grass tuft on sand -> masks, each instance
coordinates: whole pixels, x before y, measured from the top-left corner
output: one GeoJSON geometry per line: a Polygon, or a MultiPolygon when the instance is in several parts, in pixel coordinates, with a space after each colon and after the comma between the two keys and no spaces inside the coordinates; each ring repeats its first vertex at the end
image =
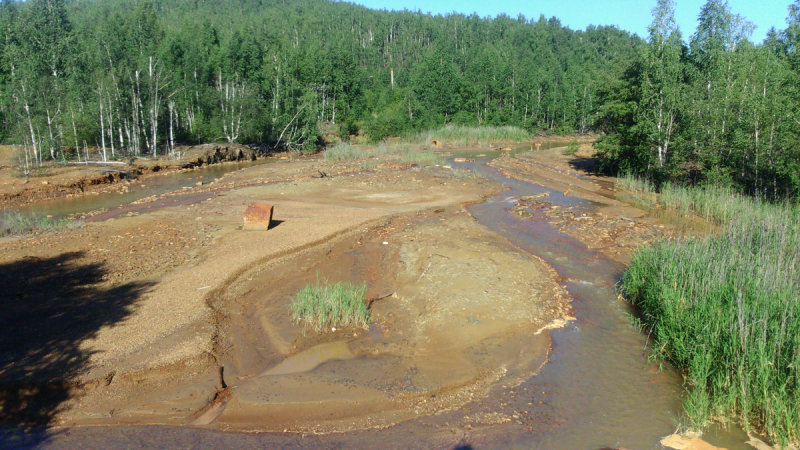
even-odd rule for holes
{"type": "Polygon", "coordinates": [[[332,284],[317,281],[317,284],[309,284],[304,287],[290,305],[290,311],[292,318],[296,324],[303,323],[312,327],[318,332],[334,327],[356,326],[363,327],[368,326],[370,315],[365,296],[366,290],[366,284],[357,285],[347,282],[339,282],[332,284]]]}
{"type": "Polygon", "coordinates": [[[55,219],[51,217],[33,214],[25,214],[14,211],[5,211],[0,214],[0,237],[13,236],[22,236],[32,234],[39,232],[53,232],[77,228],[81,226],[81,222],[63,219],[55,219]]]}
{"type": "Polygon", "coordinates": [[[684,372],[688,393],[684,401],[686,426],[701,430],[714,421],[736,420],[748,429],[754,429],[782,445],[800,442],[800,286],[800,208],[793,204],[773,204],[746,197],[724,187],[689,188],[665,184],[656,197],[652,186],[642,180],[624,179],[619,184],[635,189],[669,209],[696,214],[720,225],[723,231],[701,239],[666,241],[639,248],[623,276],[621,289],[641,312],[641,325],[653,338],[654,356],[668,361],[684,372]]]}

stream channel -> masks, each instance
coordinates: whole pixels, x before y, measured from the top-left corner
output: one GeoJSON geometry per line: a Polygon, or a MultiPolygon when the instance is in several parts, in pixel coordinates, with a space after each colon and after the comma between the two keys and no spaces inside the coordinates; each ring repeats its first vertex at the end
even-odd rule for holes
{"type": "MultiPolygon", "coordinates": [[[[191,427],[143,426],[71,428],[12,440],[29,448],[228,448],[441,448],[476,449],[493,448],[546,449],[661,449],[660,439],[676,431],[681,412],[682,382],[680,374],[671,368],[648,360],[647,336],[631,324],[632,308],[614,292],[624,266],[601,255],[584,244],[550,226],[542,213],[522,221],[508,213],[519,197],[547,192],[553,204],[578,208],[577,212],[589,212],[598,205],[556,191],[506,177],[486,164],[501,153],[494,150],[470,163],[450,163],[456,168],[470,170],[511,188],[467,208],[478,222],[506,238],[518,248],[542,258],[556,270],[571,295],[574,318],[563,328],[549,331],[552,347],[548,362],[539,373],[516,387],[494,386],[488,397],[462,408],[470,411],[499,412],[509,415],[521,410],[536,419],[525,424],[517,421],[471,429],[451,427],[465,411],[450,411],[409,421],[383,430],[371,430],[319,436],[284,433],[243,434],[223,432],[191,427]]],[[[737,428],[709,430],[702,438],[710,443],[731,450],[748,449],[746,433],[737,428]]],[[[186,183],[186,174],[175,180],[178,189],[186,183]]],[[[219,176],[213,170],[207,177],[219,176]]],[[[513,152],[528,151],[526,146],[513,152]]],[[[0,432],[0,445],[5,440],[0,432]]]]}

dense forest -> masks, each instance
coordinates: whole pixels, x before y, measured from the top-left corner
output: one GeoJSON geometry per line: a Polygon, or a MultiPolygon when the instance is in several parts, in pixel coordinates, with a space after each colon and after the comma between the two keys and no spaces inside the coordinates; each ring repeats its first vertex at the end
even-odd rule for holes
{"type": "Polygon", "coordinates": [[[396,12],[376,11],[352,4],[319,0],[295,1],[225,0],[190,1],[32,0],[25,3],[6,1],[2,4],[2,72],[0,78],[4,139],[30,147],[34,160],[79,157],[75,150],[86,145],[104,148],[109,158],[122,154],[160,154],[173,151],[175,144],[212,141],[269,142],[280,146],[315,147],[321,123],[336,124],[345,135],[359,129],[374,140],[411,130],[436,127],[449,123],[474,125],[503,124],[563,132],[590,130],[598,85],[617,79],[634,58],[641,40],[613,27],[591,27],[584,31],[571,31],[554,19],[499,16],[495,19],[461,15],[433,16],[410,11],[396,12]]]}
{"type": "Polygon", "coordinates": [[[726,1],[708,0],[699,13],[697,30],[686,43],[674,21],[674,1],[659,0],[645,45],[639,47],[638,56],[611,88],[598,93],[596,129],[607,134],[597,145],[605,165],[609,168],[648,177],[658,185],[664,181],[704,182],[734,186],[746,193],[769,199],[795,197],[800,187],[800,100],[798,89],[800,70],[800,0],[789,6],[788,28],[782,31],[771,29],[763,43],[755,45],[749,39],[754,28],[746,19],[732,12],[726,1]]]}
{"type": "Polygon", "coordinates": [[[31,0],[23,3],[4,0],[0,6],[0,107],[2,140],[22,146],[24,164],[86,158],[86,148],[99,148],[103,159],[148,155],[174,155],[177,145],[216,141],[267,144],[272,147],[314,149],[320,142],[320,126],[336,126],[343,137],[359,132],[373,140],[446,125],[514,125],[538,133],[600,133],[599,152],[603,168],[646,176],[657,182],[668,180],[723,182],[768,198],[794,197],[800,188],[800,167],[797,77],[800,73],[800,0],[789,7],[788,29],[771,31],[763,44],[751,43],[752,24],[730,11],[726,1],[708,0],[699,13],[697,32],[685,41],[674,20],[674,1],[659,0],[648,35],[643,39],[614,27],[600,26],[574,31],[556,19],[452,14],[434,16],[411,11],[375,11],[354,4],[321,0],[138,0],[31,0]]]}

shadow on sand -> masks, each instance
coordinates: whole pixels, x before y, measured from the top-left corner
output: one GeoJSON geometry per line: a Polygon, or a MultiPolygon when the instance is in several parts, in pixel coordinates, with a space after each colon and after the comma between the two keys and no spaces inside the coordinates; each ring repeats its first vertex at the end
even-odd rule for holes
{"type": "Polygon", "coordinates": [[[41,431],[52,423],[55,416],[66,408],[65,403],[81,387],[74,381],[77,375],[86,370],[91,353],[81,347],[82,342],[95,336],[101,328],[120,322],[132,313],[139,298],[150,287],[150,283],[134,282],[110,287],[103,284],[106,271],[101,264],[81,262],[84,253],[65,253],[51,258],[27,258],[0,266],[0,428],[0,446],[31,446],[48,435],[41,431]]]}

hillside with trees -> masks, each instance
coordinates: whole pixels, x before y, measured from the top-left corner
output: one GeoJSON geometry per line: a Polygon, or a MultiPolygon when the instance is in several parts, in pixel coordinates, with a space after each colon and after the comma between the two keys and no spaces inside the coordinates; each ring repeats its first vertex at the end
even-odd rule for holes
{"type": "Polygon", "coordinates": [[[22,146],[25,164],[85,158],[86,148],[98,148],[103,160],[145,155],[172,155],[176,145],[215,142],[265,143],[271,148],[315,149],[320,143],[320,125],[337,128],[341,137],[360,132],[373,141],[448,124],[475,126],[512,125],[537,133],[600,133],[597,147],[603,169],[644,176],[656,182],[723,183],[769,199],[795,197],[800,187],[798,100],[800,2],[791,4],[786,30],[771,30],[763,44],[751,43],[752,23],[731,11],[725,0],[709,0],[699,12],[697,33],[684,37],[674,21],[674,1],[660,0],[645,40],[614,27],[596,26],[577,31],[561,25],[558,19],[452,14],[435,16],[412,11],[375,11],[350,3],[315,0],[308,1],[214,0],[201,1],[35,0],[22,3],[5,0],[0,7],[0,107],[2,140],[22,146]]]}
{"type": "Polygon", "coordinates": [[[432,128],[449,123],[467,125],[516,125],[527,129],[562,132],[588,131],[597,107],[596,90],[621,76],[634,57],[641,40],[613,27],[596,27],[574,32],[555,19],[499,16],[495,19],[461,15],[433,16],[411,11],[394,12],[376,11],[352,4],[320,0],[278,2],[246,0],[180,1],[176,0],[144,1],[99,0],[93,1],[35,0],[24,3],[5,1],[0,8],[2,72],[0,78],[4,141],[25,145],[34,161],[80,158],[78,149],[95,146],[102,149],[104,157],[170,153],[178,143],[218,142],[268,142],[277,147],[315,148],[321,123],[336,124],[344,135],[360,129],[374,140],[412,130],[432,128]]]}
{"type": "Polygon", "coordinates": [[[674,21],[674,1],[659,0],[645,45],[640,46],[639,56],[616,86],[600,94],[597,130],[608,133],[597,145],[607,168],[643,176],[652,180],[658,185],[665,181],[732,185],[749,194],[769,199],[796,197],[800,183],[800,158],[798,110],[798,91],[800,28],[800,2],[795,1],[789,8],[788,29],[770,30],[764,43],[756,44],[749,41],[754,25],[731,11],[726,1],[708,0],[699,13],[697,32],[685,40],[674,21]]]}

